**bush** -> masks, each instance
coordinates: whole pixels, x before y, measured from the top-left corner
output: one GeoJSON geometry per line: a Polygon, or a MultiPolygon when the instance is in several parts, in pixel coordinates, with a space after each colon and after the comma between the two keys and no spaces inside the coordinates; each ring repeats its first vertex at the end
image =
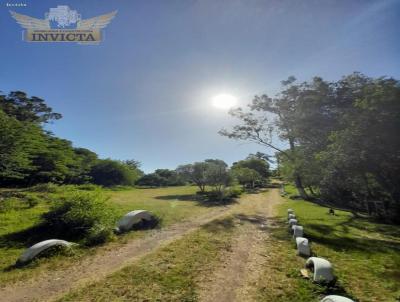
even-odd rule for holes
{"type": "Polygon", "coordinates": [[[2,213],[10,211],[16,208],[16,205],[20,203],[20,201],[16,198],[12,197],[10,198],[6,198],[0,199],[0,212],[2,212],[2,213]]]}
{"type": "Polygon", "coordinates": [[[99,192],[77,192],[68,192],[53,206],[49,212],[43,215],[46,224],[56,232],[71,239],[81,240],[85,245],[92,245],[106,242],[113,237],[113,231],[117,217],[115,210],[111,205],[107,203],[107,198],[99,192]]]}
{"type": "Polygon", "coordinates": [[[30,209],[34,207],[40,203],[40,198],[36,197],[38,196],[31,195],[27,195],[24,199],[28,205],[30,209]]]}
{"type": "Polygon", "coordinates": [[[243,192],[243,189],[241,188],[236,187],[232,187],[228,189],[225,192],[225,194],[231,198],[237,198],[241,196],[243,192]]]}
{"type": "Polygon", "coordinates": [[[77,186],[77,189],[87,191],[95,191],[101,189],[101,186],[100,186],[93,184],[85,184],[77,186]]]}
{"type": "Polygon", "coordinates": [[[230,187],[232,188],[225,189],[220,191],[214,190],[208,192],[204,192],[201,196],[206,196],[206,200],[204,201],[211,203],[226,203],[233,202],[235,198],[239,197],[242,193],[242,189],[234,187],[230,187]]]}
{"type": "Polygon", "coordinates": [[[59,185],[52,183],[42,183],[44,184],[39,184],[34,186],[29,189],[29,191],[35,192],[48,193],[57,193],[63,190],[61,188],[59,185]]]}

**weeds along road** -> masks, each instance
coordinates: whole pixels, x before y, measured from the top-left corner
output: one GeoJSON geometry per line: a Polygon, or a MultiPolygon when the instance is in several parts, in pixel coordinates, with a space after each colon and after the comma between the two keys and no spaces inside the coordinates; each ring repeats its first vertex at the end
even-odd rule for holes
{"type": "Polygon", "coordinates": [[[248,285],[251,280],[255,280],[258,273],[256,269],[263,260],[257,252],[263,241],[263,237],[268,235],[266,231],[260,231],[259,226],[263,226],[269,217],[273,217],[275,205],[281,200],[277,189],[273,189],[267,193],[249,194],[242,197],[238,203],[229,206],[217,207],[204,215],[159,230],[155,230],[143,238],[131,240],[126,244],[115,249],[102,251],[92,256],[86,257],[67,269],[50,271],[44,273],[33,279],[26,282],[20,282],[7,286],[1,290],[0,302],[25,301],[47,301],[56,299],[71,290],[102,279],[106,276],[138,260],[152,251],[182,237],[209,222],[227,215],[234,215],[239,219],[246,220],[254,223],[244,225],[239,235],[234,242],[232,252],[225,256],[225,260],[213,275],[199,287],[205,289],[200,291],[200,299],[204,301],[232,301],[237,299],[243,302],[251,289],[248,285]]]}

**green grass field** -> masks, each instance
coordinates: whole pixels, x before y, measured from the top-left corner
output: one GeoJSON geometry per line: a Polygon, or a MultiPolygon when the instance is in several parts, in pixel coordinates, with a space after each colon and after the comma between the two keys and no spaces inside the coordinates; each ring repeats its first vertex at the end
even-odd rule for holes
{"type": "MultiPolygon", "coordinates": [[[[317,301],[322,295],[334,292],[351,297],[356,301],[399,301],[400,297],[400,227],[372,222],[365,219],[354,217],[351,213],[343,211],[337,211],[335,216],[328,215],[328,208],[308,202],[288,199],[279,209],[279,227],[273,232],[274,236],[269,243],[268,249],[272,258],[273,267],[266,270],[264,274],[265,282],[259,289],[259,295],[260,301],[278,300],[283,301],[317,301]],[[299,275],[299,269],[303,267],[305,262],[302,258],[295,255],[294,243],[290,238],[287,228],[286,220],[288,208],[292,208],[299,220],[299,224],[304,227],[305,235],[312,243],[312,248],[314,255],[328,259],[333,264],[335,273],[338,278],[338,287],[329,289],[312,284],[309,280],[302,279],[299,275]]],[[[294,193],[294,188],[290,187],[286,189],[290,193],[294,193]]]]}
{"type": "MultiPolygon", "coordinates": [[[[38,259],[24,268],[16,268],[12,267],[22,252],[33,243],[33,237],[30,231],[41,222],[41,215],[49,210],[52,201],[59,193],[28,193],[39,197],[42,201],[37,205],[31,208],[23,206],[16,209],[3,212],[0,212],[0,284],[14,281],[29,277],[43,270],[71,265],[73,259],[82,257],[96,252],[96,248],[85,248],[77,249],[73,255],[68,257],[60,255],[54,257],[50,259],[38,259]]],[[[108,190],[103,190],[110,198],[109,202],[115,204],[118,212],[121,216],[129,211],[137,209],[143,209],[151,211],[161,218],[161,227],[169,225],[199,215],[206,213],[210,209],[196,202],[195,197],[196,187],[188,186],[174,187],[150,189],[133,189],[116,191],[108,190]]],[[[109,245],[117,245],[133,237],[142,236],[148,231],[136,231],[118,237],[118,241],[109,243],[109,245]]],[[[43,240],[48,239],[45,234],[41,234],[43,240]]]]}

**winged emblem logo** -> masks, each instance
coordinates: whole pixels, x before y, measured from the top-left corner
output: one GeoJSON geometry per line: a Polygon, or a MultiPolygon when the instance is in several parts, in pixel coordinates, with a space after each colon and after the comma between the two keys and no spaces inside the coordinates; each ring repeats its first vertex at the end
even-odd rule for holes
{"type": "Polygon", "coordinates": [[[10,11],[12,17],[25,29],[24,36],[24,40],[31,42],[63,42],[94,43],[102,42],[102,34],[101,30],[107,26],[116,15],[118,11],[115,11],[95,17],[87,19],[82,19],[81,15],[76,11],[71,9],[65,5],[60,5],[55,8],[50,8],[49,12],[45,13],[45,18],[43,19],[36,18],[10,11]]]}

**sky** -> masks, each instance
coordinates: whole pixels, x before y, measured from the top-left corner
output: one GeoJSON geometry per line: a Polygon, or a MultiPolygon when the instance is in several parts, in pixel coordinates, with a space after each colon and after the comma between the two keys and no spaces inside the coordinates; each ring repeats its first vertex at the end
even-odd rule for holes
{"type": "Polygon", "coordinates": [[[230,164],[258,151],[273,154],[268,150],[255,144],[230,140],[217,134],[219,129],[232,126],[236,121],[224,110],[213,107],[211,103],[214,96],[223,93],[234,95],[242,107],[250,102],[254,95],[266,93],[273,96],[278,90],[281,81],[292,75],[302,81],[317,75],[329,80],[338,80],[344,75],[357,71],[373,77],[382,76],[400,77],[400,0],[314,0],[262,0],[157,0],[59,0],[4,1],[0,0],[0,90],[4,92],[21,90],[44,99],[55,111],[63,114],[63,118],[48,126],[55,135],[72,141],[75,146],[91,149],[104,158],[139,160],[147,173],[159,168],[174,168],[181,164],[212,158],[220,158],[230,164]],[[37,18],[44,18],[44,14],[57,5],[67,5],[81,14],[83,19],[90,18],[117,10],[117,15],[104,30],[105,39],[100,45],[80,45],[69,43],[30,43],[22,41],[22,29],[10,15],[9,10],[37,18]],[[7,3],[24,3],[27,7],[7,7],[7,3]]]}

